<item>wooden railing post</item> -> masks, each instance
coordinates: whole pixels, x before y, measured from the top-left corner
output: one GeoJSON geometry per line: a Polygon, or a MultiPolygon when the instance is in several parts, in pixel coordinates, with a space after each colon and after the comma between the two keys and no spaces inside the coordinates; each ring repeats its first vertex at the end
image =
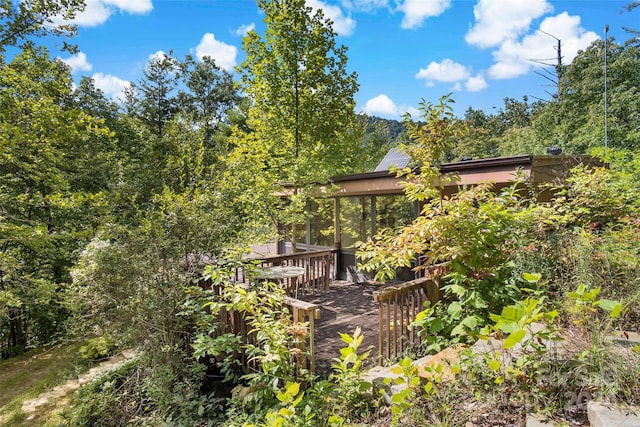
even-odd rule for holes
{"type": "Polygon", "coordinates": [[[379,335],[378,339],[379,355],[379,363],[383,364],[386,359],[398,359],[408,347],[419,345],[420,337],[416,331],[409,330],[409,326],[413,321],[417,314],[421,311],[425,301],[436,302],[440,299],[438,284],[430,278],[420,278],[397,286],[389,287],[373,294],[379,306],[379,335]]]}
{"type": "MultiPolygon", "coordinates": [[[[312,374],[315,370],[315,320],[320,318],[320,308],[318,305],[288,297],[285,297],[284,304],[290,308],[293,318],[293,325],[296,325],[301,322],[308,321],[308,336],[309,362],[309,369],[312,374]]],[[[304,341],[300,349],[303,353],[306,351],[304,341]]]]}

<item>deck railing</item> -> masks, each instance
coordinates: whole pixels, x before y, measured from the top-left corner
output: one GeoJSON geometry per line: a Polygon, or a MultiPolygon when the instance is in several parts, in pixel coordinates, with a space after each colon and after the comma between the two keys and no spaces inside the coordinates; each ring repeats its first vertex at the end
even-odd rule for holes
{"type": "Polygon", "coordinates": [[[429,300],[432,304],[440,299],[439,284],[430,277],[417,279],[395,286],[390,286],[373,294],[379,305],[379,363],[383,365],[383,361],[400,358],[405,350],[416,346],[421,342],[417,329],[408,327],[419,312],[424,310],[424,303],[429,300]]]}
{"type": "MultiPolygon", "coordinates": [[[[289,297],[285,297],[282,304],[290,313],[293,327],[304,322],[308,323],[306,334],[302,340],[297,344],[298,353],[305,356],[298,361],[301,367],[314,373],[315,367],[315,320],[320,319],[320,306],[289,297]]],[[[217,320],[219,326],[214,333],[216,337],[229,333],[240,337],[241,345],[241,351],[234,356],[241,361],[245,373],[251,369],[260,369],[256,362],[248,358],[245,349],[247,344],[256,344],[256,335],[251,330],[242,312],[221,308],[218,313],[217,320]]],[[[222,286],[207,286],[207,282],[201,282],[201,286],[211,290],[219,298],[224,298],[222,286]]]]}
{"type": "MultiPolygon", "coordinates": [[[[254,259],[260,268],[275,266],[291,266],[304,268],[304,273],[300,278],[296,278],[298,291],[303,294],[309,292],[324,291],[328,290],[331,279],[337,276],[337,250],[322,250],[318,251],[300,252],[292,254],[270,256],[254,259]]],[[[246,283],[250,280],[242,270],[238,269],[235,276],[235,282],[246,283]]],[[[282,279],[284,288],[291,289],[291,279],[282,279]]]]}
{"type": "Polygon", "coordinates": [[[320,319],[320,308],[318,305],[309,303],[290,297],[286,297],[284,303],[289,309],[292,315],[293,326],[303,322],[308,322],[308,332],[305,341],[302,342],[299,348],[303,354],[307,355],[303,366],[311,372],[315,372],[315,320],[320,319]]]}

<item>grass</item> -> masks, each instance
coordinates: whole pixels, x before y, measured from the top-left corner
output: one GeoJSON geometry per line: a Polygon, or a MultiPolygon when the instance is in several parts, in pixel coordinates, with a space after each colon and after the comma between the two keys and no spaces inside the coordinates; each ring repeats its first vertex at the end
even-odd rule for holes
{"type": "Polygon", "coordinates": [[[72,341],[32,350],[18,356],[0,361],[0,419],[0,427],[11,426],[57,426],[61,421],[59,413],[61,408],[66,403],[66,399],[58,399],[40,407],[33,418],[27,420],[27,414],[22,413],[22,403],[26,400],[32,399],[58,385],[63,383],[89,368],[89,362],[81,358],[79,348],[84,343],[77,341],[72,341]]]}

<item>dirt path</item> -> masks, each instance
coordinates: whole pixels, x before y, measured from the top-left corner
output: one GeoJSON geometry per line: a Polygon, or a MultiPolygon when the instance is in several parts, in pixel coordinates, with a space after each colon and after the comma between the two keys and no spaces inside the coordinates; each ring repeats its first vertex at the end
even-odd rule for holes
{"type": "Polygon", "coordinates": [[[27,420],[35,419],[38,409],[56,402],[66,401],[67,396],[79,388],[86,383],[96,379],[109,372],[118,368],[132,359],[138,357],[138,353],[133,350],[124,350],[123,352],[106,360],[75,379],[71,379],[64,384],[59,385],[48,391],[41,394],[36,398],[24,401],[22,405],[22,412],[27,414],[27,420]]]}

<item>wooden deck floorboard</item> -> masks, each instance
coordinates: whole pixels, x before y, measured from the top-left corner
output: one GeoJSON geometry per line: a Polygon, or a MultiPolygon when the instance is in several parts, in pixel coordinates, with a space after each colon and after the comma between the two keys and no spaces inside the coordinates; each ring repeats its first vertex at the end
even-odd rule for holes
{"type": "Polygon", "coordinates": [[[378,289],[374,284],[356,284],[344,281],[333,281],[328,291],[303,295],[299,295],[298,299],[319,305],[321,310],[321,318],[315,322],[316,373],[322,376],[328,375],[331,371],[331,365],[334,359],[340,356],[339,349],[345,346],[340,337],[339,333],[346,333],[352,335],[357,327],[360,327],[365,337],[360,349],[361,353],[368,349],[372,350],[365,365],[372,366],[377,362],[378,322],[378,306],[374,299],[373,292],[378,289]]]}

